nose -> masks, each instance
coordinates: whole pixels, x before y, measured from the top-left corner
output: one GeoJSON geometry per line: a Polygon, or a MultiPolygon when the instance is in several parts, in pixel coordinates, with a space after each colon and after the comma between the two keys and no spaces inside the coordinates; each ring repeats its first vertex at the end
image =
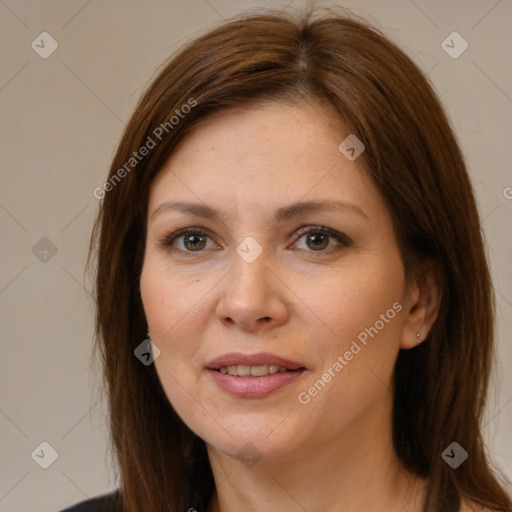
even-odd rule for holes
{"type": "Polygon", "coordinates": [[[249,263],[236,253],[233,257],[233,267],[226,277],[224,288],[216,309],[217,317],[226,325],[236,325],[247,331],[255,331],[275,327],[285,322],[289,314],[289,306],[286,300],[286,296],[290,291],[275,271],[269,266],[267,258],[262,254],[255,260],[249,263]]]}

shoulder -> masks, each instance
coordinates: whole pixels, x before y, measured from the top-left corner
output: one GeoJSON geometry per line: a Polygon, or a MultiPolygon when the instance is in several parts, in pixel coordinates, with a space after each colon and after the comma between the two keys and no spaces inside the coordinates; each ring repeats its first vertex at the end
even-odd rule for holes
{"type": "Polygon", "coordinates": [[[62,512],[123,512],[120,503],[119,489],[110,493],[83,501],[61,511],[62,512]]]}

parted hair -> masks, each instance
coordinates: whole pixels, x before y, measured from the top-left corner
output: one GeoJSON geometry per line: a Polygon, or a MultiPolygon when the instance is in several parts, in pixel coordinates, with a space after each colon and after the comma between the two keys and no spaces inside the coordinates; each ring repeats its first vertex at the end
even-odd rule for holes
{"type": "Polygon", "coordinates": [[[169,404],[153,365],[145,366],[134,356],[134,349],[146,338],[147,326],[140,295],[140,279],[145,247],[149,186],[180,141],[204,120],[226,110],[265,101],[325,104],[366,147],[359,159],[377,185],[389,208],[407,276],[420,275],[427,268],[433,269],[443,291],[439,315],[427,339],[418,348],[399,352],[394,371],[393,440],[398,459],[410,472],[428,479],[424,512],[456,512],[465,498],[493,510],[512,510],[504,478],[490,463],[483,440],[481,426],[494,356],[494,299],[479,216],[465,162],[451,124],[430,82],[412,59],[377,27],[350,12],[335,8],[311,8],[299,13],[268,10],[236,16],[190,41],[166,62],[144,92],[122,136],[111,166],[109,179],[117,177],[104,192],[93,232],[89,260],[95,262],[96,352],[101,361],[108,405],[112,455],[119,471],[122,506],[126,512],[177,512],[191,509],[206,511],[215,486],[204,442],[189,429],[169,404]],[[468,452],[468,459],[454,470],[440,456],[454,440],[468,452]],[[139,151],[151,139],[154,144],[148,151],[139,151]]]}

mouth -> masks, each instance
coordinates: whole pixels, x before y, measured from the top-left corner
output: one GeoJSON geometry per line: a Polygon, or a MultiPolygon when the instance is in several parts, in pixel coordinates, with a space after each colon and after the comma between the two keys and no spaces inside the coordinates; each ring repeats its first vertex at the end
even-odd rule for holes
{"type": "Polygon", "coordinates": [[[298,371],[296,370],[291,370],[283,366],[275,365],[260,365],[256,366],[242,365],[231,365],[220,367],[217,371],[221,373],[241,377],[260,377],[281,372],[298,371]]]}
{"type": "Polygon", "coordinates": [[[275,355],[262,353],[250,355],[231,353],[220,357],[212,361],[207,365],[206,369],[220,389],[234,396],[246,398],[261,398],[294,381],[307,370],[305,366],[293,361],[275,355]]]}
{"type": "Polygon", "coordinates": [[[243,377],[251,376],[258,377],[281,372],[295,371],[303,369],[307,369],[302,365],[294,361],[269,353],[246,354],[236,353],[228,353],[213,360],[207,365],[207,369],[219,371],[220,373],[243,377]]]}

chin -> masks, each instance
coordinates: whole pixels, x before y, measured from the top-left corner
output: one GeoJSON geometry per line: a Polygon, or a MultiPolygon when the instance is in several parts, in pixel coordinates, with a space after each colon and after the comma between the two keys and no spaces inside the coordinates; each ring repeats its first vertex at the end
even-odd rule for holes
{"type": "Polygon", "coordinates": [[[247,466],[252,466],[258,463],[271,463],[285,460],[294,453],[295,449],[290,443],[282,442],[272,442],[267,439],[253,439],[241,437],[235,437],[232,439],[227,439],[214,443],[207,443],[209,446],[209,450],[213,449],[240,461],[247,466]]]}
{"type": "Polygon", "coordinates": [[[269,462],[284,460],[296,452],[304,442],[304,432],[292,431],[289,426],[279,425],[284,420],[281,416],[278,423],[274,417],[271,421],[256,421],[249,414],[245,420],[238,416],[236,428],[232,422],[224,429],[213,431],[202,428],[195,432],[209,445],[209,449],[213,449],[240,460],[248,465],[246,460],[258,460],[269,462]]]}

